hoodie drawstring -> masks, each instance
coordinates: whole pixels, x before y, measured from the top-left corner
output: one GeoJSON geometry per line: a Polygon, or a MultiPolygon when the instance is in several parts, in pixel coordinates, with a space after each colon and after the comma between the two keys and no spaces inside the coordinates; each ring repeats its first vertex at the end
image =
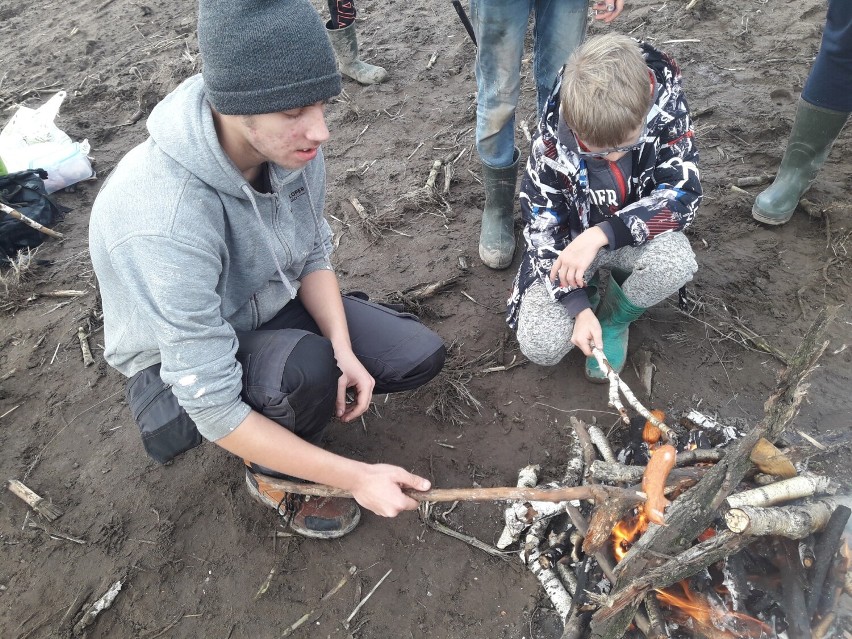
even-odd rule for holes
{"type": "MultiPolygon", "coordinates": [[[[284,285],[293,300],[297,298],[297,291],[285,276],[276,254],[274,246],[268,234],[263,234],[264,239],[273,259],[278,273],[284,285]]],[[[248,196],[255,214],[262,227],[266,227],[263,220],[254,197],[249,186],[245,184],[240,189],[248,196]]]]}

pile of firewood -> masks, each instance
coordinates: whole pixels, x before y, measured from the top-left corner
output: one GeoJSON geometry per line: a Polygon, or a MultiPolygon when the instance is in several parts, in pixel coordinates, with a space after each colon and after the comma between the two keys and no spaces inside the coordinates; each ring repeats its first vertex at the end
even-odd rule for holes
{"type": "MultiPolygon", "coordinates": [[[[666,425],[662,414],[645,410],[602,359],[611,381],[610,403],[630,422],[617,397],[620,390],[641,416],[618,432],[628,444],[616,454],[602,429],[572,418],[576,439],[562,479],[538,488],[588,490],[591,497],[580,501],[519,501],[505,509],[505,528],[497,544],[500,549],[518,544],[520,557],[538,579],[565,624],[563,638],[619,639],[623,637],[777,637],[783,634],[790,639],[835,637],[835,603],[844,590],[852,595],[847,571],[850,563],[842,536],[851,509],[838,503],[836,485],[829,479],[807,473],[790,453],[774,446],[796,415],[807,390],[806,379],[827,345],[822,337],[836,310],[826,309],[809,330],[765,406],[764,420],[745,432],[732,432],[693,410],[675,425],[666,425]]],[[[538,485],[538,467],[530,466],[519,472],[518,487],[531,490],[538,485]]]]}

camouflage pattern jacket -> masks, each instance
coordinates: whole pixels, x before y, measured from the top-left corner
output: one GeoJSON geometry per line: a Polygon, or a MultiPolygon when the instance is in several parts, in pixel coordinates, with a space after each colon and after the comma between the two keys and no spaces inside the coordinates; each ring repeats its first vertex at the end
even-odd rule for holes
{"type": "Polygon", "coordinates": [[[507,323],[515,329],[522,295],[536,279],[543,281],[554,300],[571,307],[569,296],[586,295],[586,290],[560,286],[550,280],[549,273],[560,251],[586,229],[608,221],[607,236],[616,238],[609,251],[629,245],[638,246],[666,232],[684,230],[693,220],[702,195],[698,167],[698,156],[687,100],[682,90],[680,70],[674,60],[647,44],[640,42],[647,64],[655,79],[655,99],[647,117],[641,146],[632,151],[632,171],[629,191],[634,194],[622,208],[611,215],[602,215],[590,202],[588,174],[585,161],[578,155],[576,142],[559,139],[561,72],[554,86],[534,135],[520,194],[526,249],[507,306],[507,323]]]}

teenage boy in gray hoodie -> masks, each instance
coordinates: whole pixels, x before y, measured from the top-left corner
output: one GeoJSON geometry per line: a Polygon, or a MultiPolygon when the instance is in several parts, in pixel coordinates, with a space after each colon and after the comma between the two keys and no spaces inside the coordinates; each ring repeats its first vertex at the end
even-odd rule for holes
{"type": "Polygon", "coordinates": [[[325,28],[308,0],[201,0],[198,29],[204,72],[185,81],[153,110],[147,124],[151,136],[121,160],[96,199],[91,216],[90,249],[103,300],[106,360],[128,378],[127,398],[149,454],[163,462],[207,438],[245,460],[248,492],[289,519],[292,528],[306,537],[336,538],[354,529],[360,515],[356,502],[381,516],[394,516],[417,505],[401,489],[428,490],[430,482],[397,466],[364,463],[333,454],[320,447],[324,427],[333,415],[347,423],[368,409],[372,394],[406,390],[422,385],[440,371],[446,353],[441,339],[411,316],[400,314],[358,296],[342,296],[330,261],[331,231],[322,213],[326,182],[321,145],[330,136],[324,120],[324,103],[341,91],[341,80],[325,28]],[[275,489],[267,480],[268,475],[296,478],[347,489],[356,499],[299,499],[275,489]],[[346,404],[347,388],[355,400],[346,404]]]}

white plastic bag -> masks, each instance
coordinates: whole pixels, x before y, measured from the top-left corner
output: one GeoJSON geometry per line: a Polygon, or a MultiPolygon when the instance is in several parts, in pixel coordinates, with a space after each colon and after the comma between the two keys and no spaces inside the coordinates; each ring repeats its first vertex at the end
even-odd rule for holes
{"type": "Polygon", "coordinates": [[[60,91],[38,109],[20,107],[0,133],[0,155],[9,173],[38,168],[46,169],[48,177],[44,184],[49,194],[83,180],[93,178],[95,173],[87,156],[90,149],[88,141],[75,142],[53,123],[67,92],[60,91]]]}

